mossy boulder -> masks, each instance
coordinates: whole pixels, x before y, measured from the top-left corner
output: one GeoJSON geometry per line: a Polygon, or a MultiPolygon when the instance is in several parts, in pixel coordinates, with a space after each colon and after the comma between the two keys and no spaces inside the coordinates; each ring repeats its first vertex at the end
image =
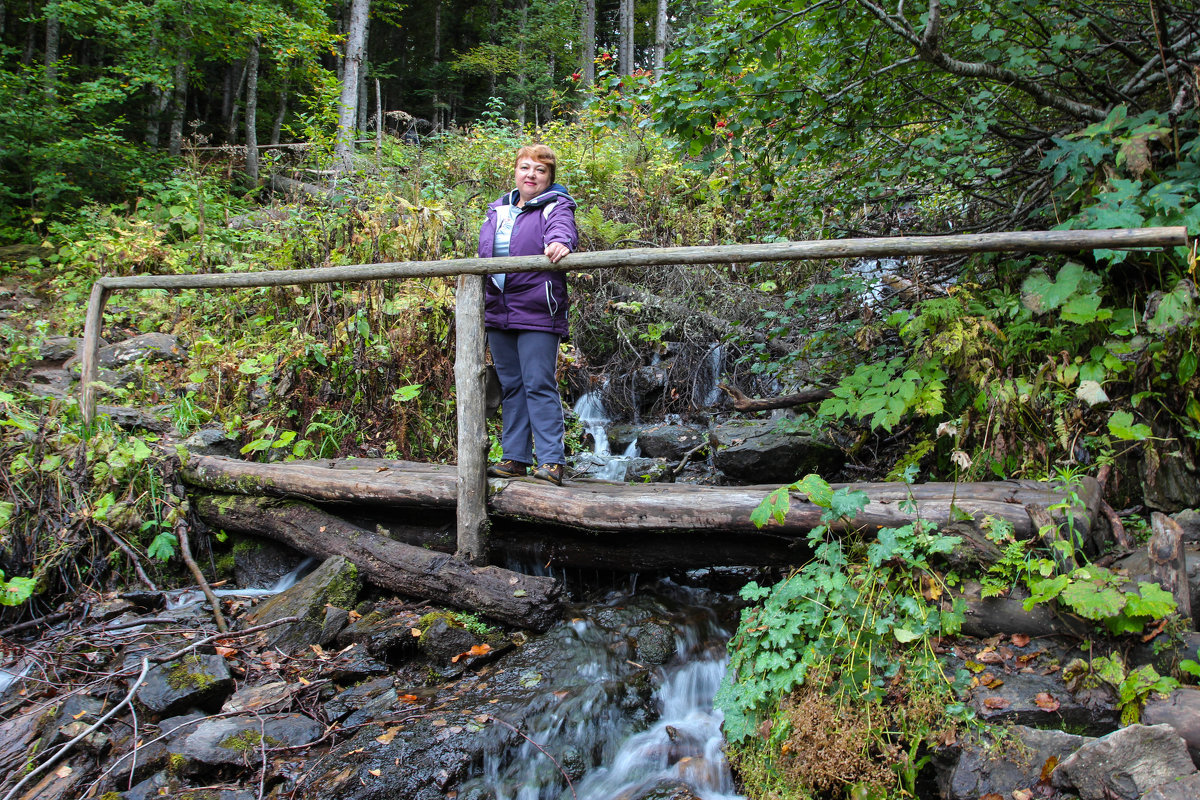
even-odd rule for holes
{"type": "Polygon", "coordinates": [[[145,681],[138,691],[137,698],[140,703],[155,714],[169,716],[182,713],[192,707],[216,711],[233,690],[233,680],[225,659],[219,655],[192,653],[178,660],[155,666],[149,672],[145,681]]]}
{"type": "Polygon", "coordinates": [[[294,713],[261,717],[234,717],[209,720],[200,724],[184,742],[183,754],[189,762],[213,766],[254,764],[261,763],[263,747],[295,747],[313,742],[323,734],[324,726],[309,717],[294,713]]]}
{"type": "Polygon", "coordinates": [[[342,556],[327,558],[321,566],[290,588],[272,597],[257,608],[247,619],[247,626],[262,624],[294,615],[299,621],[271,628],[263,633],[266,645],[290,654],[306,650],[313,644],[322,644],[323,634],[328,636],[326,621],[328,606],[346,609],[353,608],[361,587],[357,569],[342,556]]]}

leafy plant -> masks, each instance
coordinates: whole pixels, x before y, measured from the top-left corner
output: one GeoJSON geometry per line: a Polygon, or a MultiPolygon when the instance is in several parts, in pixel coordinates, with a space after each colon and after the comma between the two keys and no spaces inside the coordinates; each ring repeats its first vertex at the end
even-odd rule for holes
{"type": "Polygon", "coordinates": [[[0,605],[13,606],[22,604],[32,596],[36,589],[37,582],[34,578],[20,577],[13,577],[6,580],[4,572],[0,569],[0,605]]]}
{"type": "Polygon", "coordinates": [[[1175,598],[1155,583],[1139,582],[1134,588],[1131,581],[1103,567],[1090,565],[1077,568],[1065,574],[1056,574],[1053,562],[1047,559],[1040,562],[1037,573],[1028,580],[1031,596],[1022,603],[1027,610],[1038,604],[1056,600],[1072,612],[1088,620],[1100,623],[1112,634],[1141,633],[1154,622],[1165,618],[1176,611],[1175,598]]]}
{"type": "Polygon", "coordinates": [[[789,506],[788,492],[797,491],[822,510],[821,523],[808,535],[815,554],[813,560],[770,589],[751,582],[742,591],[742,597],[756,603],[744,611],[738,630],[730,643],[731,663],[715,702],[724,710],[726,736],[735,747],[757,749],[756,734],[779,748],[788,736],[788,724],[779,711],[784,699],[807,687],[828,694],[841,714],[879,712],[879,721],[869,725],[873,753],[891,753],[889,760],[909,790],[922,761],[919,753],[934,724],[916,711],[926,699],[937,698],[938,707],[950,706],[951,714],[966,712],[953,701],[958,678],[948,677],[930,641],[958,630],[964,616],[961,601],[942,603],[943,583],[929,559],[950,551],[960,540],[933,532],[921,521],[900,528],[879,530],[872,538],[859,539],[849,523],[867,502],[865,493],[833,488],[817,476],[810,475],[769,495],[751,517],[759,527],[784,518],[789,506]],[[835,536],[833,529],[846,530],[847,544],[835,536]],[[769,734],[761,734],[764,724],[772,726],[769,734]],[[897,739],[903,755],[896,754],[897,739]]]}

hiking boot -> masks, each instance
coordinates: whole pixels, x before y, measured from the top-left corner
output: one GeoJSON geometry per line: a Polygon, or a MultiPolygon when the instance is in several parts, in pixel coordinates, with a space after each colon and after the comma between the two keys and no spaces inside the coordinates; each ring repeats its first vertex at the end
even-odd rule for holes
{"type": "Polygon", "coordinates": [[[559,486],[563,486],[564,472],[564,466],[561,464],[542,464],[533,471],[533,477],[539,479],[547,481],[559,486]]]}
{"type": "Polygon", "coordinates": [[[510,459],[506,459],[488,467],[487,474],[489,477],[502,478],[511,478],[522,477],[526,475],[528,470],[528,465],[510,459]]]}

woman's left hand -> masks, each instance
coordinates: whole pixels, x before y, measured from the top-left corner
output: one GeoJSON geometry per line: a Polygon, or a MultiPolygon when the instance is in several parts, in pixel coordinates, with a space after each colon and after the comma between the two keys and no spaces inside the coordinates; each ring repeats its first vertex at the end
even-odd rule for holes
{"type": "Polygon", "coordinates": [[[559,242],[552,242],[546,246],[544,253],[552,263],[557,263],[572,251],[564,244],[559,242]]]}

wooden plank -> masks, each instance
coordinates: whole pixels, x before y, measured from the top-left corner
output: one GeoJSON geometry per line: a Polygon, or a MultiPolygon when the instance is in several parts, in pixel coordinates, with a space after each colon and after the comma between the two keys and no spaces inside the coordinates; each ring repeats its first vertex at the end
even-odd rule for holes
{"type": "Polygon", "coordinates": [[[85,320],[85,331],[81,349],[81,403],[83,418],[86,425],[90,425],[94,418],[96,402],[96,389],[95,384],[98,374],[98,355],[104,305],[110,292],[101,279],[94,284],[91,290],[85,320]]]}
{"type": "Polygon", "coordinates": [[[458,430],[457,507],[457,557],[471,564],[486,564],[488,559],[487,480],[487,443],[485,401],[486,385],[484,311],[484,275],[460,275],[458,282],[455,316],[456,332],[455,376],[458,430]]]}

